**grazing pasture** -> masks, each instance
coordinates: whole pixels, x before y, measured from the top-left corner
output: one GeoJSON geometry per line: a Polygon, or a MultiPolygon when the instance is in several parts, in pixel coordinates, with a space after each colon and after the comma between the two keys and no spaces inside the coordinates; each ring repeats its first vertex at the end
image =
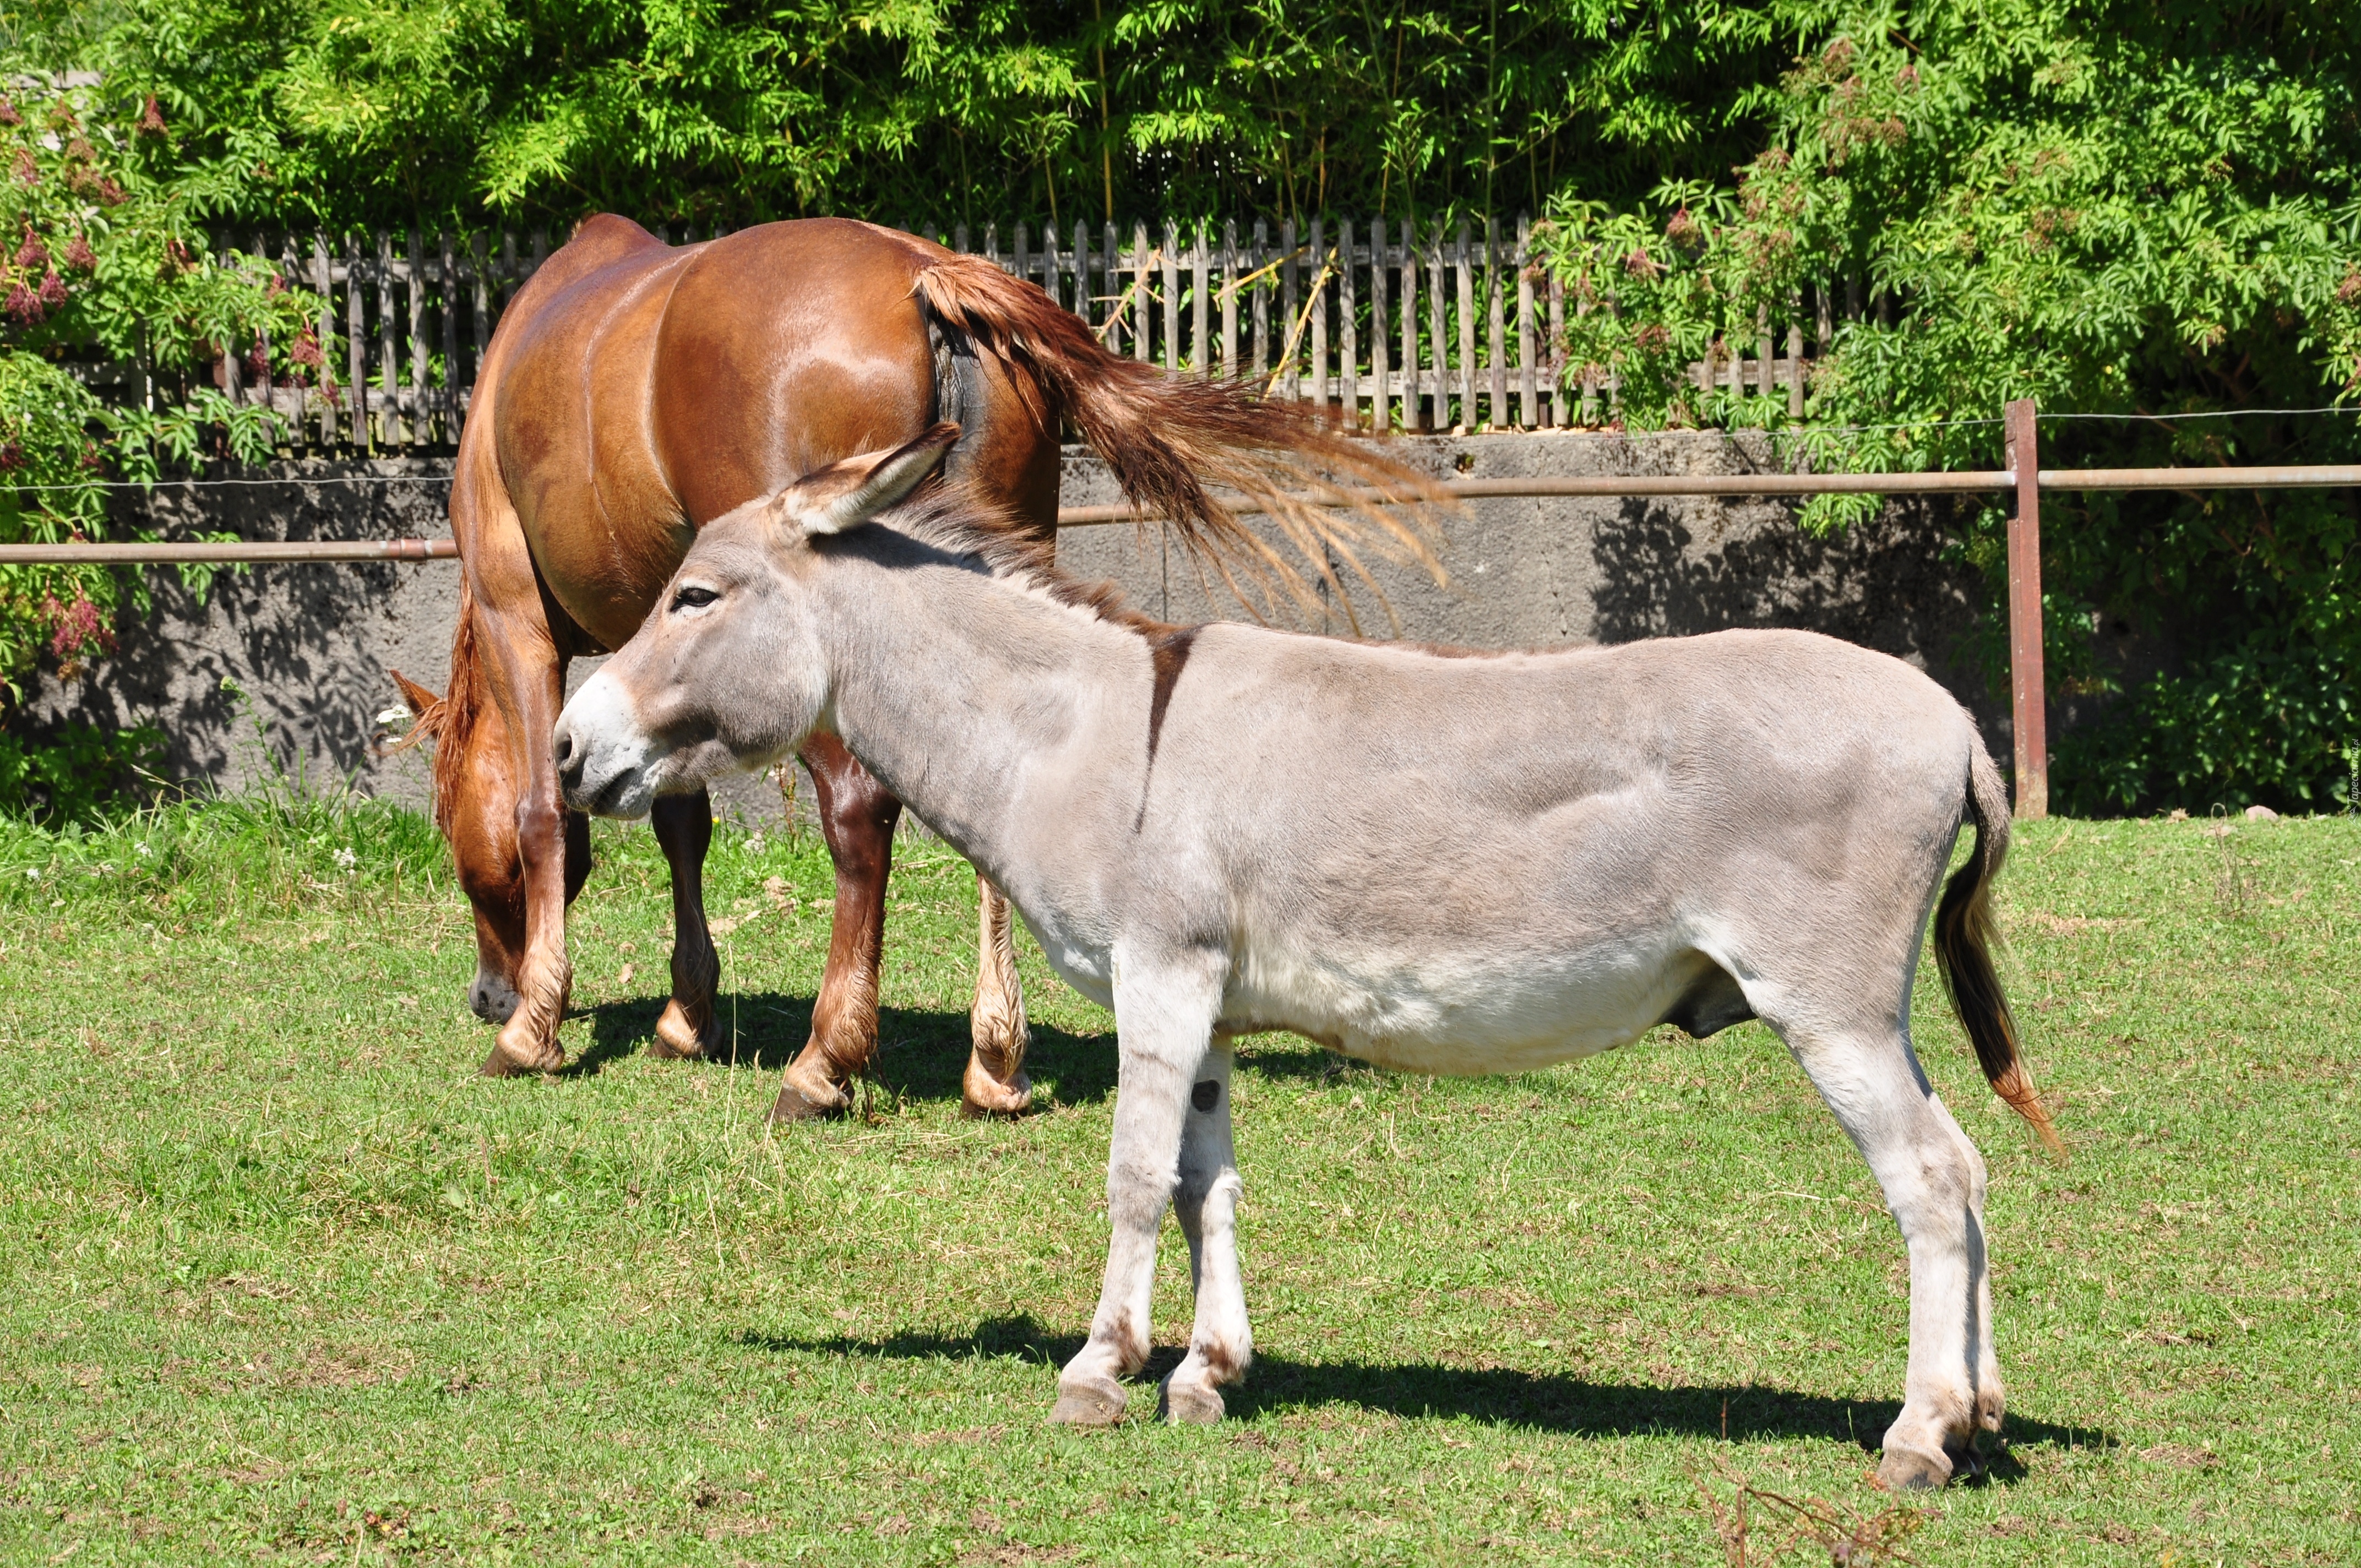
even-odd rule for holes
{"type": "MultiPolygon", "coordinates": [[[[1286,1037],[1247,1043],[1235,1085],[1257,1361],[1220,1429],[1050,1430],[1057,1366],[1086,1332],[1102,1265],[1113,1024],[1025,954],[1040,1113],[1012,1125],[958,1117],[973,956],[972,877],[938,844],[906,840],[892,892],[879,1081],[854,1120],[766,1131],[775,1067],[802,1044],[826,942],[829,874],[819,845],[722,832],[708,873],[739,1069],[648,1060],[668,959],[664,867],[646,831],[598,826],[601,866],[575,911],[577,983],[563,1077],[500,1083],[473,1077],[489,1034],[465,1008],[474,942],[430,828],[390,808],[277,802],[183,809],[78,839],[0,825],[0,1553],[11,1562],[1719,1562],[1742,1527],[1752,1563],[1828,1561],[1810,1537],[1894,1541],[1920,1563],[2343,1563],[2361,1554],[2361,1105],[2359,822],[2062,822],[2021,826],[1999,901],[2027,1050],[2074,1157],[2057,1166],[1985,1087],[1927,966],[1916,1014],[1921,1058],[1989,1162],[1996,1314],[2014,1444],[1985,1482],[1905,1502],[1866,1486],[1904,1358],[1905,1259],[1868,1172],[1777,1041],[1752,1024],[1699,1045],[1664,1030],[1623,1052],[1534,1077],[1457,1081],[1383,1076],[1286,1037]]],[[[1168,1225],[1158,1296],[1160,1375],[1188,1332],[1186,1248],[1168,1225]]]]}

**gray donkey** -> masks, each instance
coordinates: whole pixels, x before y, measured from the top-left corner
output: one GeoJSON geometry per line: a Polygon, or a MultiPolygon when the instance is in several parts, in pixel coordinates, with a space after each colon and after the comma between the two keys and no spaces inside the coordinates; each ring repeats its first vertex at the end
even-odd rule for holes
{"type": "Polygon", "coordinates": [[[1749,630],[1616,647],[1468,656],[1222,624],[1174,629],[1125,612],[1108,589],[1079,586],[972,498],[940,486],[906,501],[957,433],[945,426],[904,448],[840,462],[706,526],[643,628],[571,699],[555,729],[555,761],[570,804],[624,817],[730,770],[764,767],[825,728],[1012,899],[1059,974],[1116,1014],[1120,1060],[1109,1170],[1110,1255],[1089,1341],[1060,1374],[1055,1422],[1112,1424],[1148,1354],[1156,1234],[1170,1201],[1191,1245],[1197,1310],[1189,1352],[1161,1391],[1171,1420],[1215,1421],[1252,1352],[1234,1238],[1238,1197],[1228,1097],[1234,1036],[1282,1028],[1401,1072],[1522,1072],[1619,1046],[1667,1021],[1698,1036],[1757,1016],[1779,1033],[1870,1164],[1906,1242],[1913,1282],[1905,1408],[1885,1435],[1881,1476],[1892,1486],[1940,1486],[2004,1419],[1983,1232],[1984,1164],[1917,1066],[1907,1028],[1919,939],[1962,822],[1977,825],[1976,852],[1941,892],[1933,942],[1957,1008],[1993,1087],[2051,1140],[1990,959],[1988,894],[2009,833],[2000,779],[1967,714],[1932,681],[1892,658],[1813,634],[1749,630]]]}

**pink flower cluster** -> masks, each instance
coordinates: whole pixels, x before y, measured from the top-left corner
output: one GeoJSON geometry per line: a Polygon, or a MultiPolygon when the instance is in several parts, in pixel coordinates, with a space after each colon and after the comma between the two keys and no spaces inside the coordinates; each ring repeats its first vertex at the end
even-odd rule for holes
{"type": "Polygon", "coordinates": [[[77,587],[71,603],[62,603],[53,595],[44,596],[38,613],[51,630],[49,646],[52,655],[61,660],[71,660],[93,644],[111,652],[115,641],[104,627],[97,606],[77,587]]]}

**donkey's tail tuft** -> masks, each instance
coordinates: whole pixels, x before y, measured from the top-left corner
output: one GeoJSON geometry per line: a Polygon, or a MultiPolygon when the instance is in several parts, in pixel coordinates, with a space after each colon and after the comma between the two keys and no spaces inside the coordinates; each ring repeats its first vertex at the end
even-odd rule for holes
{"type": "Polygon", "coordinates": [[[1263,512],[1352,616],[1336,573],[1341,565],[1385,603],[1361,556],[1367,549],[1444,576],[1433,545],[1432,510],[1454,504],[1444,488],[1378,452],[1375,442],[1352,439],[1325,425],[1311,404],[1268,401],[1242,381],[1173,375],[1108,351],[1082,320],[984,258],[943,254],[917,270],[913,291],[938,327],[1009,366],[1012,380],[1037,400],[1033,411],[1046,424],[1067,422],[1105,459],[1143,519],[1168,519],[1195,559],[1212,567],[1251,609],[1250,588],[1269,607],[1274,587],[1315,611],[1318,595],[1293,562],[1237,520],[1240,510],[1263,512]]]}
{"type": "Polygon", "coordinates": [[[1979,739],[1971,748],[1967,809],[1976,827],[1976,842],[1971,859],[1949,881],[1934,917],[1933,940],[1938,969],[1955,1010],[1972,1044],[1984,1075],[1997,1095],[2027,1121],[2052,1152],[2064,1158],[2066,1152],[2021,1058],[2014,1019],[1991,955],[1999,938],[1990,903],[1991,886],[2005,858],[2010,832],[2009,806],[1998,771],[1979,739]]]}

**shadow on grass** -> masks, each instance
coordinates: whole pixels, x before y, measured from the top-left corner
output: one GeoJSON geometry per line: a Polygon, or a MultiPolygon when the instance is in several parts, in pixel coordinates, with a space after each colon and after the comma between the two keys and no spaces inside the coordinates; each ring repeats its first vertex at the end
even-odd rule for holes
{"type": "MultiPolygon", "coordinates": [[[[1571,1375],[1423,1364],[1379,1365],[1350,1361],[1306,1361],[1258,1353],[1244,1385],[1224,1392],[1232,1417],[1340,1404],[1411,1419],[1466,1419],[1572,1434],[1715,1437],[1733,1441],[1818,1439],[1847,1442],[1871,1453],[1901,1409],[1896,1402],[1841,1399],[1754,1385],[1674,1387],[1597,1382],[1571,1375]]],[[[733,1343],[765,1352],[893,1360],[1014,1358],[1055,1369],[1082,1349],[1081,1337],[1049,1333],[1027,1314],[984,1321],[969,1335],[906,1332],[874,1340],[738,1333],[733,1343]]],[[[2006,1433],[2012,1444],[2113,1448],[2119,1441],[2103,1431],[2011,1417],[2006,1433]]],[[[1180,1361],[1178,1346],[1156,1351],[1132,1398],[1142,1415],[1154,1407],[1153,1385],[1180,1361]]],[[[2024,1475],[2026,1470],[2004,1452],[1991,1460],[1983,1479],[2006,1485],[2024,1475]]]]}
{"type": "MultiPolygon", "coordinates": [[[[969,1018],[961,1012],[888,1007],[879,1009],[879,1051],[874,1066],[881,1093],[917,1101],[959,1102],[972,1040],[969,1018]]],[[[725,1038],[723,1065],[770,1071],[784,1068],[803,1049],[810,1032],[813,998],[772,992],[724,993],[718,1006],[725,1038]]],[[[1100,1102],[1113,1095],[1117,1058],[1111,1036],[1079,1036],[1035,1024],[1026,1062],[1041,1101],[1071,1105],[1100,1102]]],[[[609,1064],[646,1048],[665,1004],[664,996],[604,1002],[580,1010],[590,1025],[590,1041],[566,1070],[571,1075],[595,1075],[609,1064]]]]}

